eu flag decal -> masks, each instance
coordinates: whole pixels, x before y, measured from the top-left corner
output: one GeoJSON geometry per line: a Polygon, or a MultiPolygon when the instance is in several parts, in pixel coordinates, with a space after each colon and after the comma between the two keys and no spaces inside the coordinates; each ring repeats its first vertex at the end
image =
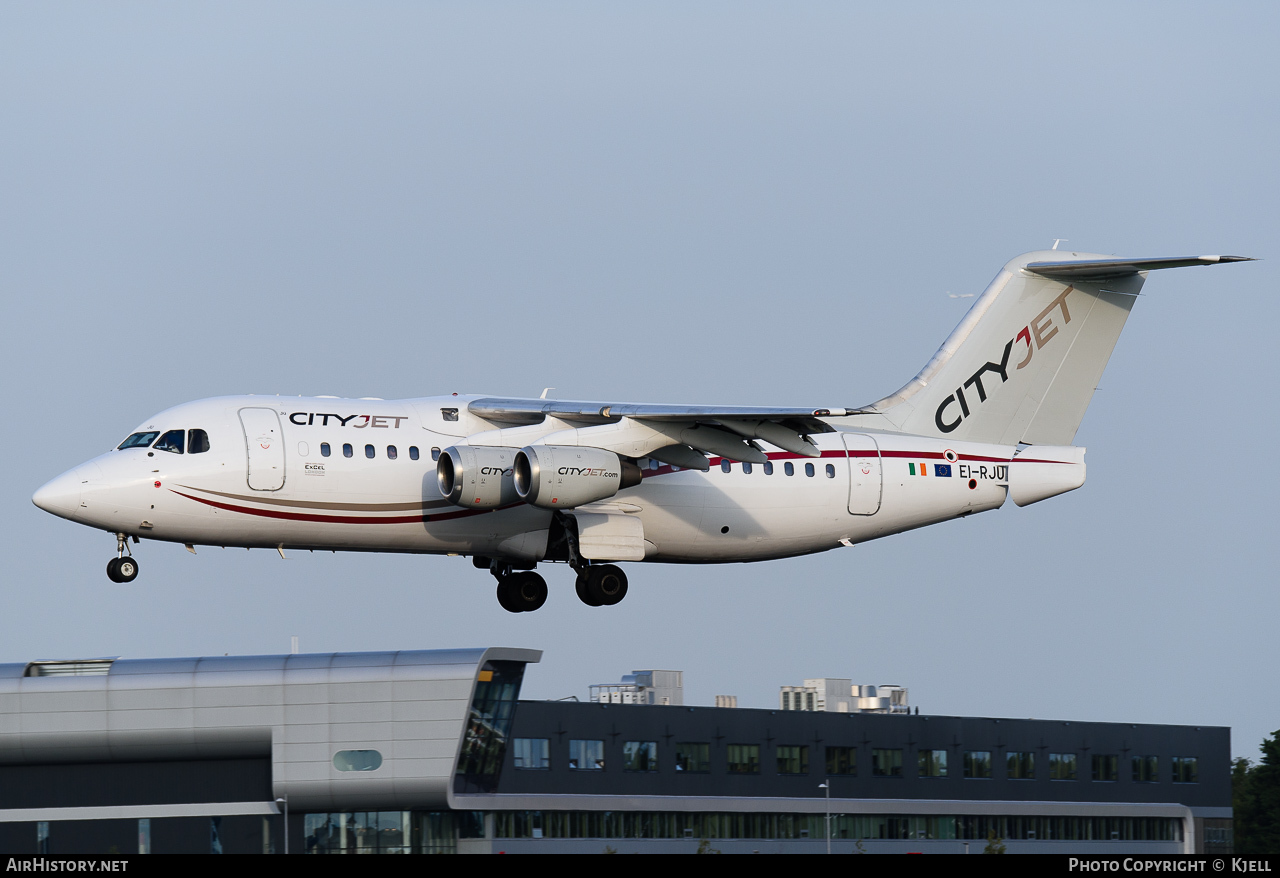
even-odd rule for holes
{"type": "Polygon", "coordinates": [[[937,477],[952,477],[952,468],[950,464],[934,464],[934,472],[937,477]]]}

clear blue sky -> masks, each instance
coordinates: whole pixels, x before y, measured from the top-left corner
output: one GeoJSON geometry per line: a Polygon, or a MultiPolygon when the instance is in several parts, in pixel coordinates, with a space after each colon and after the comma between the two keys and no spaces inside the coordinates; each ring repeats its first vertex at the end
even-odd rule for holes
{"type": "Polygon", "coordinates": [[[642,667],[684,668],[690,701],[737,693],[743,706],[773,706],[778,687],[815,675],[904,684],[923,712],[1231,726],[1241,756],[1280,726],[1276,492],[1277,169],[1280,12],[1274,4],[340,4],[0,4],[0,266],[6,329],[0,520],[5,543],[0,659],[284,652],[297,634],[305,651],[509,645],[547,650],[525,687],[530,697],[586,696],[586,687],[642,667]],[[1081,491],[1020,511],[1014,507],[813,558],[719,568],[634,566],[625,604],[593,611],[574,600],[567,570],[553,567],[549,605],[534,615],[509,616],[496,606],[492,582],[463,559],[203,550],[143,543],[139,581],[116,587],[103,574],[114,541],[36,510],[28,498],[43,481],[115,444],[148,415],[180,401],[235,392],[401,397],[456,391],[695,403],[857,405],[896,389],[929,358],[971,301],[1007,259],[1064,237],[1071,248],[1129,255],[1232,253],[1264,258],[1255,264],[1159,273],[1149,281],[1076,440],[1089,448],[1089,482],[1081,491]]]}

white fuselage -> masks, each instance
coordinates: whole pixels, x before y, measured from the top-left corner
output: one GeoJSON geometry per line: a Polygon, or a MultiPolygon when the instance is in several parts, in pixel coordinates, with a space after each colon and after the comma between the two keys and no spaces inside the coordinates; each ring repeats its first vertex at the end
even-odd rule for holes
{"type": "MultiPolygon", "coordinates": [[[[36,504],[63,517],[110,532],[186,544],[477,555],[540,561],[553,512],[522,503],[487,510],[458,508],[443,498],[437,484],[435,452],[494,427],[467,414],[465,396],[396,401],[247,396],[210,399],[177,406],[150,418],[139,431],[202,430],[208,435],[208,451],[181,454],[145,447],[112,450],[60,476],[36,493],[36,504]],[[439,412],[451,406],[461,409],[460,419],[445,421],[439,412]],[[279,424],[280,435],[257,430],[258,423],[279,424]]],[[[845,419],[832,418],[836,431],[812,436],[821,456],[814,459],[766,446],[770,464],[749,466],[712,457],[710,472],[678,468],[641,458],[642,483],[582,509],[627,513],[643,521],[644,560],[689,563],[742,562],[814,553],[998,507],[1006,499],[1015,447],[858,430],[845,419]]],[[[521,427],[524,443],[536,442],[539,427],[521,427]]],[[[548,423],[542,432],[552,434],[563,425],[548,423]]]]}

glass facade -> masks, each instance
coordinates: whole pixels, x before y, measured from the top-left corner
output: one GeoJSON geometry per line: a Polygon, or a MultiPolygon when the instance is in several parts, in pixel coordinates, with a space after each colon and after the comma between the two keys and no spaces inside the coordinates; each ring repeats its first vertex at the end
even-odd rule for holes
{"type": "Polygon", "coordinates": [[[369,854],[456,853],[455,814],[448,812],[369,811],[307,814],[304,819],[305,852],[309,854],[369,854]]]}
{"type": "MultiPolygon", "coordinates": [[[[495,838],[816,839],[825,838],[824,814],[577,811],[494,811],[495,838]]],[[[903,839],[986,840],[991,832],[1002,839],[1072,840],[1181,841],[1182,821],[1176,818],[1140,817],[1101,817],[832,815],[832,837],[836,839],[903,839]]]]}
{"type": "Polygon", "coordinates": [[[505,753],[525,666],[522,662],[490,661],[478,674],[454,781],[454,792],[495,792],[505,753]]]}

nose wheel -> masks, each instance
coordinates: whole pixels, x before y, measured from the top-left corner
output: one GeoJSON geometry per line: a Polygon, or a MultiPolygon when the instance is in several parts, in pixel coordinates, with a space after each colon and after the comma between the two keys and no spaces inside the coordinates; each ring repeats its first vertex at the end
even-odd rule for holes
{"type": "Polygon", "coordinates": [[[107,565],[107,576],[114,583],[129,583],[136,579],[139,571],[138,562],[130,554],[126,555],[127,547],[127,539],[124,533],[117,533],[118,553],[117,558],[111,559],[107,565]]]}

